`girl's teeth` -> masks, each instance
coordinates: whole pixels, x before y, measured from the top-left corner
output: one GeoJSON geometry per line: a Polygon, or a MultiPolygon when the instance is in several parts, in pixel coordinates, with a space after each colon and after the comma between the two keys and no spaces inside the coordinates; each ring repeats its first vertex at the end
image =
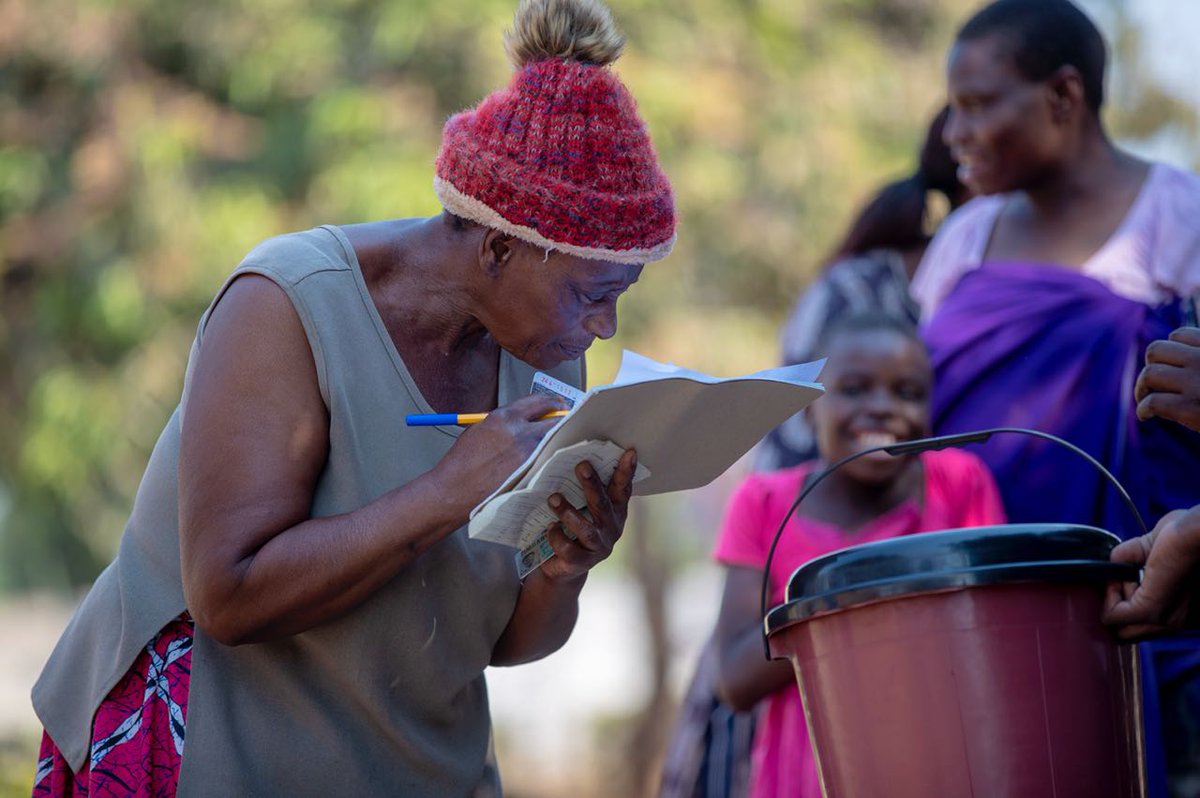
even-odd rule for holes
{"type": "Polygon", "coordinates": [[[897,440],[896,436],[886,433],[868,433],[858,436],[859,443],[865,446],[878,446],[894,444],[897,440]]]}

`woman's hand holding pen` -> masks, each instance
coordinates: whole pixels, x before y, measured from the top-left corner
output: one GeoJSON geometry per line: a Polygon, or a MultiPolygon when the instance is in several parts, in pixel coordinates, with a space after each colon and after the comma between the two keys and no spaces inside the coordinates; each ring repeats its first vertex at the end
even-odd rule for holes
{"type": "MultiPolygon", "coordinates": [[[[468,426],[431,474],[445,487],[439,490],[446,500],[462,505],[454,508],[464,516],[500,485],[503,480],[525,461],[548,431],[560,421],[560,416],[546,417],[548,413],[565,408],[562,402],[546,394],[532,394],[491,412],[481,421],[468,426]]],[[[552,581],[580,579],[597,564],[608,557],[623,532],[636,468],[636,452],[627,449],[606,486],[591,464],[585,460],[576,466],[576,474],[585,495],[587,512],[572,506],[561,494],[555,493],[548,499],[550,508],[559,520],[548,529],[548,540],[557,555],[540,566],[541,575],[552,581]]]]}
{"type": "Polygon", "coordinates": [[[1142,420],[1157,416],[1177,422],[1200,432],[1200,327],[1182,327],[1173,331],[1167,340],[1154,341],[1147,347],[1144,366],[1134,387],[1138,418],[1142,420]]]}
{"type": "Polygon", "coordinates": [[[563,402],[544,394],[531,394],[489,413],[484,421],[468,426],[431,473],[445,485],[444,494],[447,502],[460,503],[464,521],[471,509],[493,492],[513,471],[525,461],[548,431],[560,421],[558,417],[544,418],[547,413],[565,408],[563,402]]]}
{"type": "Polygon", "coordinates": [[[636,452],[632,449],[624,451],[609,483],[606,487],[590,463],[584,460],[576,466],[575,472],[586,497],[589,517],[571,505],[560,493],[549,496],[548,504],[559,520],[548,528],[548,540],[557,555],[544,562],[540,569],[545,577],[552,580],[569,580],[581,578],[594,566],[608,557],[622,534],[627,515],[637,461],[636,452]]]}

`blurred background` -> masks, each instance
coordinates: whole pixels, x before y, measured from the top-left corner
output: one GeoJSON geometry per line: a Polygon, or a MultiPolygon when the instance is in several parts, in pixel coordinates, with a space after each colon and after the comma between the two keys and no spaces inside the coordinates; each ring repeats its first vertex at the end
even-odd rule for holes
{"type": "MultiPolygon", "coordinates": [[[[0,796],[29,794],[39,728],[27,701],[29,688],[82,591],[112,556],[149,450],[179,397],[185,360],[199,315],[244,252],[264,237],[309,226],[438,212],[430,181],[443,120],[509,80],[501,39],[515,0],[208,0],[202,4],[143,0],[0,0],[0,796]]],[[[944,51],[975,0],[609,0],[629,45],[615,67],[635,95],[677,191],[680,245],[622,300],[620,332],[588,356],[594,385],[611,379],[623,348],[723,376],[775,365],[777,328],[856,208],[877,184],[909,173],[924,124],[942,103],[944,51]]],[[[722,579],[706,559],[727,493],[746,466],[745,461],[703,491],[636,500],[625,541],[588,582],[578,629],[566,648],[539,664],[489,673],[502,774],[513,797],[650,795],[675,707],[718,606],[722,579]]],[[[1200,166],[1200,3],[1169,0],[1085,0],[1113,49],[1107,121],[1117,139],[1134,151],[1192,168],[1200,166]]]]}

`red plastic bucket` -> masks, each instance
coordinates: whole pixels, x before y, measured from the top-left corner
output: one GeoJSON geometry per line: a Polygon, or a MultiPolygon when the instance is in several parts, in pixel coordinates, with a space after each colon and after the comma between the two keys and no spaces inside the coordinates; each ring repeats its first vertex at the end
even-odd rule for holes
{"type": "Polygon", "coordinates": [[[1106,581],[1137,579],[1136,569],[1111,563],[1107,555],[1118,538],[1097,528],[1065,525],[1012,525],[921,534],[852,547],[806,563],[791,576],[786,603],[771,610],[765,621],[772,657],[792,660],[826,798],[968,798],[1143,798],[1141,711],[1136,647],[1118,644],[1099,621],[1106,581]]]}

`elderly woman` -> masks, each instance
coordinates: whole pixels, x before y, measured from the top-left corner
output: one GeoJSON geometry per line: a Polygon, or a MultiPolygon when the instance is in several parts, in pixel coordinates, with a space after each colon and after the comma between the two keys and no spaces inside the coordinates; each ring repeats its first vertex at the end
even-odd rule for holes
{"type": "Polygon", "coordinates": [[[637,454],[628,450],[607,486],[586,463],[578,469],[588,507],[576,508],[552,495],[554,558],[520,583],[511,549],[470,540],[464,528],[470,510],[522,462],[553,423],[554,399],[527,395],[535,369],[581,386],[584,351],[616,330],[616,303],[648,262],[667,256],[675,238],[673,197],[632,98],[609,68],[623,44],[607,10],[594,0],[523,0],[507,43],[517,67],[512,83],[446,123],[433,186],[445,210],[435,217],[321,228],[268,240],[254,249],[226,281],[199,324],[180,403],[151,456],[118,556],[97,581],[68,627],[34,690],[34,705],[46,729],[35,794],[100,791],[229,795],[271,794],[444,796],[495,792],[499,785],[487,761],[491,733],[483,669],[541,658],[567,640],[588,570],[607,556],[622,532],[637,454]],[[472,428],[405,428],[406,413],[494,410],[472,428]]]}
{"type": "MultiPolygon", "coordinates": [[[[1103,39],[1091,21],[1068,0],[997,0],[976,13],[960,30],[948,59],[948,92],[952,110],[945,132],[964,184],[979,196],[951,215],[939,230],[912,283],[936,374],[932,424],[939,434],[996,426],[1030,427],[1060,435],[1088,451],[1119,478],[1151,524],[1172,509],[1200,504],[1200,435],[1159,418],[1138,421],[1135,383],[1146,346],[1184,324],[1200,283],[1200,178],[1192,173],[1134,157],[1111,144],[1101,121],[1106,54],[1103,39]]],[[[979,450],[998,480],[1011,521],[1082,521],[1128,535],[1137,526],[1098,472],[1070,452],[1022,436],[998,436],[979,450]]],[[[1144,648],[1151,794],[1164,795],[1163,760],[1182,785],[1200,760],[1200,737],[1193,731],[1200,681],[1179,676],[1196,669],[1200,650],[1194,644],[1144,648]],[[1160,702],[1165,727],[1161,738],[1156,715],[1160,702]]]]}

